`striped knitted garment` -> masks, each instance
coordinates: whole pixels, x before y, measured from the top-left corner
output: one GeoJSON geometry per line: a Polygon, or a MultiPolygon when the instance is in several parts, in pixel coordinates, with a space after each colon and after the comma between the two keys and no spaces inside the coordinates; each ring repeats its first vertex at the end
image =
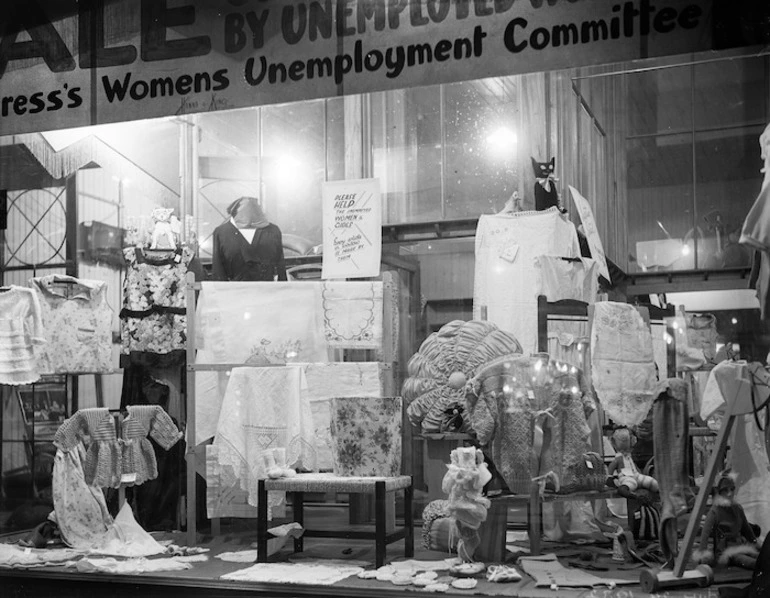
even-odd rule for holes
{"type": "Polygon", "coordinates": [[[106,408],[81,409],[60,426],[55,435],[54,443],[57,448],[65,452],[71,451],[82,442],[87,446],[84,473],[86,483],[91,486],[116,488],[120,486],[124,474],[136,474],[129,483],[139,485],[158,476],[157,463],[152,446],[147,436],[151,437],[163,448],[167,450],[183,436],[171,419],[161,407],[156,405],[128,406],[128,415],[123,422],[121,437],[117,437],[114,419],[106,408]]]}

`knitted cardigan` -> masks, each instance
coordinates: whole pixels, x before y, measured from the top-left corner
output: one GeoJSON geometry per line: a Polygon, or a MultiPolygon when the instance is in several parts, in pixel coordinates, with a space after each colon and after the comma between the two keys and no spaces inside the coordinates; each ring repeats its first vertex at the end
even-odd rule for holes
{"type": "Polygon", "coordinates": [[[68,452],[82,442],[87,445],[84,473],[86,483],[93,486],[118,488],[122,483],[138,485],[158,477],[157,463],[154,451],[148,435],[152,438],[165,450],[171,448],[182,436],[171,418],[160,406],[154,405],[127,406],[128,415],[123,421],[120,438],[116,434],[114,419],[106,408],[81,409],[60,426],[55,435],[54,443],[58,449],[68,452]]]}

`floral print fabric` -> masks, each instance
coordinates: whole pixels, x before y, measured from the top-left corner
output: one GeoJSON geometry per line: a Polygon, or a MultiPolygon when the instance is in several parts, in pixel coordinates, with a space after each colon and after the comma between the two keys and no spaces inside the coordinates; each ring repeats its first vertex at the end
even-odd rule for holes
{"type": "Polygon", "coordinates": [[[163,354],[186,349],[186,306],[185,277],[194,254],[188,246],[164,256],[146,255],[140,248],[130,247],[123,250],[128,269],[123,288],[123,308],[120,314],[122,355],[129,355],[134,352],[146,352],[163,354]]]}
{"type": "Polygon", "coordinates": [[[107,301],[107,285],[102,281],[80,279],[62,275],[50,275],[43,277],[33,278],[28,282],[38,298],[41,307],[43,329],[47,342],[38,353],[38,363],[41,374],[106,372],[113,369],[111,354],[112,336],[111,329],[113,313],[107,301]]]}
{"type": "Polygon", "coordinates": [[[42,314],[37,296],[31,289],[13,285],[0,288],[0,384],[16,385],[27,384],[37,381],[40,375],[35,354],[35,346],[44,344],[46,342],[42,324],[42,314]]]}
{"type": "Polygon", "coordinates": [[[101,541],[112,523],[112,518],[108,512],[102,489],[86,484],[82,462],[85,460],[85,449],[81,443],[67,451],[57,450],[54,462],[52,485],[54,509],[63,540],[72,548],[81,549],[90,549],[101,541]]]}
{"type": "Polygon", "coordinates": [[[396,476],[400,474],[401,460],[402,397],[334,397],[331,404],[331,436],[333,444],[334,474],[344,476],[396,476]]]}

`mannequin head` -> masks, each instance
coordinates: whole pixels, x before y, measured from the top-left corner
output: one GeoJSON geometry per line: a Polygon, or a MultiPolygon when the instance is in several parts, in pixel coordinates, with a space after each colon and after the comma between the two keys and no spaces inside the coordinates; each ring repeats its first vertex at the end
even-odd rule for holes
{"type": "Polygon", "coordinates": [[[259,199],[255,197],[246,196],[242,196],[227,207],[227,212],[238,228],[255,228],[268,223],[267,218],[261,206],[259,199]]]}

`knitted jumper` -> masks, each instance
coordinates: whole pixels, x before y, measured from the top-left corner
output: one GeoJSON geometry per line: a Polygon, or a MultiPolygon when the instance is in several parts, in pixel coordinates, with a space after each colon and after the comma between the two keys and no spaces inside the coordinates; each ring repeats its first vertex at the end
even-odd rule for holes
{"type": "Polygon", "coordinates": [[[157,462],[148,434],[166,451],[177,442],[182,436],[167,413],[157,405],[127,406],[129,414],[123,422],[121,438],[117,437],[114,419],[106,408],[81,409],[60,426],[55,435],[54,443],[58,449],[68,452],[82,442],[87,445],[84,474],[87,485],[103,487],[120,487],[124,474],[137,474],[130,483],[138,485],[157,477],[157,462]]]}
{"type": "Polygon", "coordinates": [[[493,361],[479,371],[466,387],[466,403],[472,425],[481,446],[490,445],[493,460],[510,490],[515,493],[528,493],[533,478],[551,469],[562,479],[569,467],[581,460],[588,449],[588,428],[585,417],[596,407],[592,395],[579,368],[550,359],[547,354],[530,355],[510,355],[493,361]]]}

